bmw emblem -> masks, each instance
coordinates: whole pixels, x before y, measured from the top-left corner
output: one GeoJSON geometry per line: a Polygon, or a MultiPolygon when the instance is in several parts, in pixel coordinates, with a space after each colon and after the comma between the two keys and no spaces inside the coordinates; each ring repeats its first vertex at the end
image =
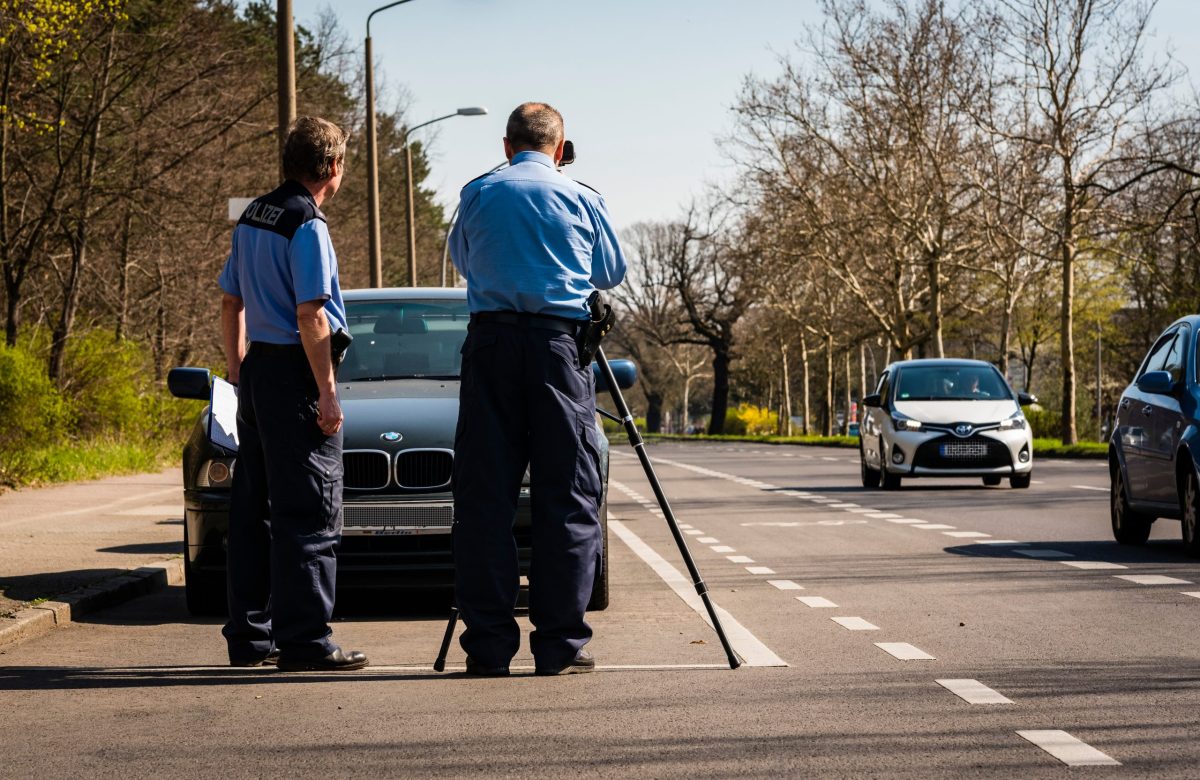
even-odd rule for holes
{"type": "Polygon", "coordinates": [[[385,432],[380,435],[380,439],[389,443],[395,443],[401,441],[403,437],[399,432],[389,431],[390,432],[385,432]]]}
{"type": "Polygon", "coordinates": [[[969,436],[973,430],[973,426],[967,423],[963,423],[956,426],[954,430],[956,434],[961,437],[969,436]]]}

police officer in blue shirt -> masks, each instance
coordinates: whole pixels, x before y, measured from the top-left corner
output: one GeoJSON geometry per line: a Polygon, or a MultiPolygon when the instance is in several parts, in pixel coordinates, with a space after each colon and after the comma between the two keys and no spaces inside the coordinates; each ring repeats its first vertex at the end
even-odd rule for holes
{"type": "Polygon", "coordinates": [[[601,195],[557,172],[565,148],[561,114],[547,104],[530,102],[517,107],[508,118],[504,148],[511,167],[469,182],[462,190],[458,221],[451,238],[451,257],[467,284],[472,323],[464,346],[453,482],[455,504],[454,545],[456,599],[467,628],[461,638],[470,675],[505,676],[521,641],[514,613],[520,583],[517,550],[512,532],[521,482],[528,465],[531,483],[533,552],[529,577],[530,642],[537,674],[553,675],[593,671],[594,659],[584,648],[593,633],[583,617],[603,550],[598,512],[602,491],[591,366],[580,366],[576,338],[589,317],[585,302],[594,289],[610,289],[622,281],[627,268],[601,195]]]}
{"type": "Polygon", "coordinates": [[[301,117],[291,127],[283,150],[284,185],[250,203],[234,230],[232,250],[218,281],[224,292],[221,317],[229,381],[239,386],[238,432],[239,447],[233,481],[227,552],[229,619],[223,630],[233,666],[256,666],[275,663],[283,670],[347,670],[365,667],[369,661],[360,651],[345,652],[331,641],[329,622],[334,604],[337,547],[341,537],[342,459],[342,416],[335,383],[336,364],[348,341],[345,311],[338,280],[337,261],[320,203],[336,194],[342,179],[347,136],[340,128],[318,117],[301,117]]]}

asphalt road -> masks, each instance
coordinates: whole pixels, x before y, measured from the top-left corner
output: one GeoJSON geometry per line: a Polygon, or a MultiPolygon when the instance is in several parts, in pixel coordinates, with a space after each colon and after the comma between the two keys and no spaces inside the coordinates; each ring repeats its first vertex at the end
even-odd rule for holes
{"type": "MultiPolygon", "coordinates": [[[[693,606],[684,568],[630,450],[615,449],[610,493],[613,605],[593,618],[599,673],[588,676],[478,680],[429,670],[443,626],[441,613],[414,614],[410,603],[342,600],[334,639],[371,654],[373,667],[343,676],[226,669],[218,622],[188,619],[179,588],[136,600],[0,654],[0,776],[382,776],[827,777],[1196,776],[1200,669],[1200,564],[1182,555],[1177,522],[1160,521],[1147,548],[1123,549],[1110,541],[1103,462],[1039,462],[1029,491],[944,481],[914,481],[899,492],[863,491],[854,450],[690,443],[653,445],[650,449],[694,555],[748,666],[729,672],[715,637],[693,606]]],[[[532,668],[526,649],[515,665],[532,668]]]]}

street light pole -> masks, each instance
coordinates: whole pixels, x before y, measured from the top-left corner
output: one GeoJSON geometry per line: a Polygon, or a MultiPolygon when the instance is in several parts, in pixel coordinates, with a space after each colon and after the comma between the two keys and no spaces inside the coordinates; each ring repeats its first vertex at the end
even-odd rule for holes
{"type": "Polygon", "coordinates": [[[412,173],[411,150],[409,140],[410,134],[414,131],[443,120],[458,116],[479,116],[488,114],[486,107],[468,107],[459,108],[456,112],[432,119],[412,127],[403,129],[403,138],[406,166],[406,193],[407,219],[406,223],[408,244],[407,251],[409,270],[409,286],[414,287],[418,286],[415,235],[415,196],[412,173]]]}
{"type": "Polygon", "coordinates": [[[380,12],[411,1],[412,0],[397,0],[374,10],[368,15],[366,25],[365,55],[368,177],[368,203],[370,282],[370,287],[377,288],[382,286],[382,260],[381,255],[378,168],[376,130],[375,96],[373,70],[373,51],[370,25],[372,17],[380,12]]]}

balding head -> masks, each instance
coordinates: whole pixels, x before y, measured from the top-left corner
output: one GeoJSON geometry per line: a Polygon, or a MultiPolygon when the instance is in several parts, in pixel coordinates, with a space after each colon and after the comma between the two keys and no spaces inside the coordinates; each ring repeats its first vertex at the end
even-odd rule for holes
{"type": "Polygon", "coordinates": [[[526,102],[514,109],[508,119],[506,129],[506,141],[514,153],[524,151],[538,151],[554,157],[564,138],[564,124],[561,114],[549,104],[537,102],[526,102]]]}

